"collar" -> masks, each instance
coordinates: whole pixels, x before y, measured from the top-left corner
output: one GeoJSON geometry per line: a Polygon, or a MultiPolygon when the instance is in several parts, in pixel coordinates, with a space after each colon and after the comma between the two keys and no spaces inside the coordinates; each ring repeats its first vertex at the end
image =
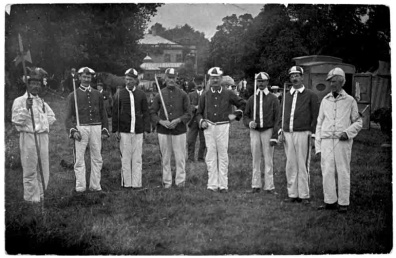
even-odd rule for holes
{"type": "Polygon", "coordinates": [[[87,87],[85,87],[80,84],[79,89],[84,92],[86,92],[88,90],[90,92],[91,92],[91,88],[90,85],[87,87]]]}
{"type": "MultiPolygon", "coordinates": [[[[305,90],[305,86],[303,85],[301,88],[297,89],[298,92],[301,93],[305,90]]],[[[292,87],[290,91],[290,94],[293,95],[296,90],[294,87],[292,87]]]]}
{"type": "Polygon", "coordinates": [[[264,92],[265,95],[268,95],[269,93],[269,92],[268,88],[266,88],[263,90],[257,89],[256,94],[256,95],[260,95],[259,94],[261,91],[264,92]]]}
{"type": "Polygon", "coordinates": [[[100,92],[101,94],[103,92],[103,88],[100,92]]]}
{"type": "Polygon", "coordinates": [[[196,90],[199,95],[200,93],[200,96],[203,92],[203,88],[202,90],[198,91],[200,90],[196,90]]]}
{"type": "Polygon", "coordinates": [[[28,93],[28,91],[25,91],[27,92],[23,95],[27,97],[25,98],[29,98],[29,96],[34,99],[39,99],[41,98],[37,95],[35,96],[32,94],[28,93]]]}
{"type": "MultiPolygon", "coordinates": [[[[346,94],[346,93],[342,88],[339,93],[337,94],[339,94],[339,98],[338,99],[345,96],[346,94]]],[[[326,98],[330,98],[331,96],[334,100],[335,99],[332,92],[329,92],[325,97],[326,98]]]]}
{"type": "Polygon", "coordinates": [[[129,90],[127,86],[125,86],[126,90],[130,92],[134,92],[136,88],[136,86],[134,86],[132,90],[129,90]]]}
{"type": "MultiPolygon", "coordinates": [[[[218,93],[221,93],[223,88],[224,87],[220,87],[220,90],[217,90],[218,93]]],[[[215,93],[216,92],[213,88],[212,86],[211,89],[212,93],[215,93]]]]}

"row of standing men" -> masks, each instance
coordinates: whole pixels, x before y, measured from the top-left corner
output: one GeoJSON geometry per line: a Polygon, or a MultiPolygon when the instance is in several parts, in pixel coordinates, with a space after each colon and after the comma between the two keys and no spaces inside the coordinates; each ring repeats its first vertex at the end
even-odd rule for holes
{"type": "MultiPolygon", "coordinates": [[[[204,159],[207,165],[208,179],[207,190],[228,193],[228,150],[230,122],[241,119],[250,130],[251,149],[253,158],[252,185],[251,193],[258,193],[262,187],[267,193],[276,194],[273,179],[273,158],[274,146],[279,143],[283,143],[287,160],[286,171],[288,198],[284,201],[310,204],[309,179],[309,166],[311,147],[311,141],[315,142],[317,155],[321,153],[321,165],[323,176],[324,205],[319,208],[332,209],[338,206],[340,211],[345,212],[349,204],[350,178],[350,158],[353,139],[362,127],[362,120],[358,113],[356,101],[341,88],[345,83],[345,74],[339,67],[331,70],[327,78],[330,82],[331,92],[325,96],[319,107],[318,98],[315,93],[308,89],[302,84],[304,72],[300,66],[293,66],[288,72],[293,85],[289,93],[284,95],[283,115],[277,97],[268,90],[269,75],[263,71],[256,75],[257,92],[246,101],[221,85],[223,71],[217,66],[208,71],[210,88],[207,92],[198,88],[196,92],[198,104],[191,105],[189,95],[177,87],[176,81],[177,75],[175,69],[170,68],[165,71],[165,86],[155,98],[150,109],[144,92],[138,89],[138,72],[132,68],[127,70],[125,74],[126,87],[118,91],[113,102],[112,130],[120,144],[121,158],[121,186],[138,189],[142,187],[142,155],[143,133],[150,132],[150,120],[156,124],[161,155],[162,181],[164,188],[170,188],[173,184],[171,168],[171,153],[175,155],[176,169],[174,182],[177,187],[185,187],[186,141],[187,127],[195,127],[197,132],[203,132],[207,151],[204,159]],[[262,184],[260,167],[264,155],[264,188],[262,184]]],[[[75,140],[75,158],[76,192],[85,192],[87,187],[84,156],[88,144],[91,156],[91,172],[89,186],[89,191],[102,191],[100,181],[102,164],[101,149],[102,139],[110,136],[106,111],[104,107],[102,94],[89,86],[94,72],[90,67],[82,67],[78,72],[81,83],[78,88],[68,96],[65,126],[70,138],[75,140]]],[[[30,136],[34,131],[27,112],[33,108],[36,121],[36,133],[45,138],[42,142],[42,166],[44,174],[44,186],[47,186],[49,177],[48,146],[49,125],[55,121],[55,115],[47,104],[38,95],[37,83],[41,80],[33,74],[30,78],[28,92],[14,101],[12,120],[21,134],[21,156],[24,173],[24,197],[26,201],[39,202],[43,196],[43,186],[37,172],[37,162],[31,146],[33,142],[30,136]]],[[[199,150],[199,160],[203,159],[203,151],[199,150]]]]}

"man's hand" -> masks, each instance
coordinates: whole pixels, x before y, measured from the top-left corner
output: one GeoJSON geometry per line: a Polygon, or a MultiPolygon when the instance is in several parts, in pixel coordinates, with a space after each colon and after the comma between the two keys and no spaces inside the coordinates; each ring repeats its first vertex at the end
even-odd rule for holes
{"type": "Polygon", "coordinates": [[[257,127],[257,123],[256,123],[253,121],[252,120],[249,124],[249,128],[254,129],[257,127]]]}
{"type": "Polygon", "coordinates": [[[234,121],[236,119],[236,115],[234,114],[229,114],[228,117],[230,121],[234,121]]]}
{"type": "Polygon", "coordinates": [[[105,140],[110,137],[110,135],[108,131],[104,129],[103,128],[101,135],[102,140],[105,140]]]}
{"type": "Polygon", "coordinates": [[[120,133],[118,130],[115,134],[116,139],[119,143],[120,142],[121,136],[120,137],[120,133]]]}
{"type": "Polygon", "coordinates": [[[82,138],[81,133],[78,131],[74,131],[73,136],[74,139],[80,142],[82,138]]]}
{"type": "Polygon", "coordinates": [[[344,132],[343,132],[340,137],[340,141],[347,141],[349,139],[346,133],[344,132]]]}
{"type": "Polygon", "coordinates": [[[29,111],[32,107],[33,103],[33,98],[27,98],[26,101],[26,107],[29,111]]]}
{"type": "Polygon", "coordinates": [[[278,142],[280,143],[284,143],[285,139],[283,132],[283,130],[278,136],[278,142]]]}
{"type": "Polygon", "coordinates": [[[179,118],[175,118],[177,119],[172,120],[169,125],[169,129],[174,129],[181,121],[181,119],[179,118]]]}
{"type": "Polygon", "coordinates": [[[201,124],[201,128],[203,129],[207,129],[208,127],[208,123],[205,121],[204,120],[201,124]]]}
{"type": "Polygon", "coordinates": [[[165,127],[165,128],[170,129],[169,126],[170,126],[170,122],[167,120],[160,120],[159,123],[160,124],[165,127]]]}

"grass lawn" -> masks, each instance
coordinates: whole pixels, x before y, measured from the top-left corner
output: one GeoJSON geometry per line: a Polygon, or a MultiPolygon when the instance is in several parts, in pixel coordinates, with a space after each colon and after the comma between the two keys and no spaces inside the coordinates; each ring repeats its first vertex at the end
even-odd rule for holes
{"type": "MultiPolygon", "coordinates": [[[[46,100],[56,113],[57,121],[50,132],[50,179],[45,201],[45,213],[41,213],[39,208],[23,202],[22,170],[19,155],[18,134],[8,120],[5,126],[5,245],[7,254],[35,254],[124,255],[129,254],[150,255],[154,254],[161,255],[184,254],[188,255],[255,254],[357,254],[372,253],[379,254],[390,253],[393,247],[392,194],[392,150],[380,148],[384,138],[379,129],[363,130],[354,141],[351,168],[351,204],[348,213],[340,214],[335,211],[319,211],[315,208],[321,204],[323,200],[320,160],[312,156],[310,189],[312,201],[310,207],[297,203],[283,203],[286,196],[285,156],[283,146],[276,146],[274,157],[274,178],[277,195],[269,195],[262,192],[254,195],[244,192],[251,187],[251,159],[249,132],[240,122],[233,123],[231,127],[229,153],[229,190],[227,194],[213,193],[206,190],[207,178],[206,165],[202,163],[186,163],[187,177],[186,188],[182,190],[174,188],[164,190],[161,186],[161,170],[157,134],[146,135],[143,147],[143,186],[148,189],[140,191],[125,190],[120,187],[120,170],[121,166],[117,144],[112,137],[104,143],[102,152],[104,163],[101,181],[103,192],[76,196],[72,194],[75,184],[73,171],[60,166],[61,159],[72,162],[72,145],[64,128],[65,100],[47,95],[46,100]]],[[[86,157],[88,176],[90,169],[88,151],[86,157]]]]}

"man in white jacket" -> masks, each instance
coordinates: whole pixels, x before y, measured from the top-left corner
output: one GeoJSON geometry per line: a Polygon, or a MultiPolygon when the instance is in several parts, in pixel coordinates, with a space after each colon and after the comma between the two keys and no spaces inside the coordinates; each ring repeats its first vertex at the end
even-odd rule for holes
{"type": "Polygon", "coordinates": [[[362,128],[362,119],[359,114],[356,100],[342,89],[345,83],[345,74],[343,70],[337,67],[333,69],[329,72],[326,80],[330,82],[331,92],[324,97],[321,103],[317,123],[315,137],[315,144],[316,154],[321,155],[321,166],[323,178],[324,204],[317,209],[338,209],[339,212],[346,213],[350,203],[349,199],[350,193],[350,168],[351,154],[353,139],[362,128]]]}
{"type": "Polygon", "coordinates": [[[38,203],[43,200],[44,194],[43,190],[47,188],[49,179],[49,152],[48,148],[49,140],[49,126],[53,124],[56,120],[55,115],[50,107],[39,95],[42,85],[43,78],[39,68],[35,68],[30,74],[28,78],[27,92],[23,95],[15,99],[12,108],[12,121],[20,135],[19,139],[21,156],[21,160],[23,171],[24,201],[34,203],[38,203]],[[40,154],[44,183],[38,169],[38,155],[36,145],[37,143],[40,154]],[[35,128],[33,128],[33,123],[31,115],[31,110],[33,110],[34,122],[35,128]],[[36,134],[37,139],[36,143],[34,134],[36,134]]]}

